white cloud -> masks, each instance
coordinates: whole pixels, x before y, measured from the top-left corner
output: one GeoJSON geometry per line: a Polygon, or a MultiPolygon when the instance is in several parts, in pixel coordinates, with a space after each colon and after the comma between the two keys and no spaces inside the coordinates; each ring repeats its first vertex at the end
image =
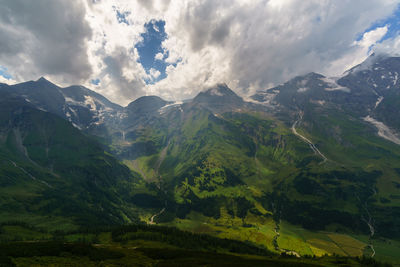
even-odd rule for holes
{"type": "Polygon", "coordinates": [[[158,60],[163,60],[164,55],[162,53],[158,53],[155,55],[155,59],[158,60]]]}
{"type": "Polygon", "coordinates": [[[368,55],[368,47],[382,37],[386,31],[386,27],[374,30],[364,36],[362,43],[354,44],[355,38],[374,22],[390,15],[397,6],[397,1],[302,1],[298,0],[276,1],[215,1],[172,1],[165,15],[166,30],[170,38],[164,41],[163,48],[170,53],[167,62],[182,61],[175,67],[168,67],[168,78],[150,86],[151,92],[166,97],[174,96],[184,98],[193,96],[200,90],[217,82],[225,82],[239,93],[245,94],[283,82],[297,75],[312,71],[330,74],[343,71],[352,63],[356,63],[368,55]]]}
{"type": "Polygon", "coordinates": [[[7,78],[1,75],[0,76],[0,83],[4,83],[10,85],[17,83],[17,81],[11,78],[7,78]]]}
{"type": "Polygon", "coordinates": [[[151,68],[149,72],[151,76],[152,79],[157,79],[161,74],[161,72],[153,68],[151,68]]]}
{"type": "Polygon", "coordinates": [[[365,60],[375,50],[371,49],[384,37],[388,30],[387,24],[386,26],[377,28],[368,32],[364,33],[362,39],[359,41],[355,41],[350,49],[340,58],[331,62],[329,67],[325,69],[326,73],[332,76],[336,76],[342,74],[344,70],[350,69],[351,67],[359,64],[365,60]]]}
{"type": "Polygon", "coordinates": [[[398,33],[398,35],[386,40],[381,43],[377,44],[375,47],[375,51],[379,52],[377,53],[382,53],[391,54],[396,56],[400,56],[400,36],[398,33]]]}
{"type": "MultiPolygon", "coordinates": [[[[192,97],[201,90],[216,83],[225,82],[238,93],[245,94],[283,82],[292,77],[312,71],[328,74],[339,73],[367,56],[370,46],[375,44],[387,30],[386,26],[370,31],[358,42],[354,40],[375,22],[391,15],[398,5],[398,0],[311,0],[307,1],[299,0],[168,0],[137,1],[123,0],[94,1],[88,0],[59,0],[50,6],[53,13],[49,15],[47,9],[39,8],[44,2],[40,0],[27,4],[21,0],[10,1],[0,0],[1,12],[0,34],[6,37],[0,39],[0,65],[7,67],[15,76],[17,82],[46,75],[50,79],[62,84],[81,83],[103,94],[111,100],[125,105],[140,95],[156,94],[169,99],[180,99],[192,97]],[[162,44],[163,53],[156,54],[154,59],[170,63],[166,70],[167,78],[147,86],[144,81],[149,76],[138,61],[139,57],[134,45],[142,41],[141,33],[145,31],[144,24],[152,19],[166,21],[165,30],[169,37],[162,44]],[[116,10],[125,15],[127,23],[117,23],[116,10]],[[94,87],[89,81],[98,77],[102,82],[94,87]],[[63,15],[66,9],[69,15],[63,15]]],[[[400,48],[400,36],[376,45],[376,49],[389,51],[400,48]]],[[[149,74],[155,79],[162,74],[153,69],[149,74]]]]}

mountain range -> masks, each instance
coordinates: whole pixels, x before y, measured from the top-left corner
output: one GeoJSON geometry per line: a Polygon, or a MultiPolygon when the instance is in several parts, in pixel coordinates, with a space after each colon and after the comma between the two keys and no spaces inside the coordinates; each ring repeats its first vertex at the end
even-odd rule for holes
{"type": "Polygon", "coordinates": [[[14,85],[0,84],[0,221],[28,221],[33,224],[52,229],[59,227],[73,228],[78,225],[122,224],[136,222],[156,223],[202,233],[252,242],[272,250],[290,252],[296,255],[315,255],[334,254],[356,256],[367,254],[390,258],[384,250],[390,239],[396,251],[400,251],[400,97],[400,58],[373,54],[363,63],[350,69],[340,77],[326,77],[315,72],[296,77],[276,87],[259,91],[245,100],[222,83],[199,93],[195,98],[182,102],[167,101],[155,96],[144,96],[123,107],[113,103],[101,95],[82,86],[59,87],[44,78],[14,85]]]}

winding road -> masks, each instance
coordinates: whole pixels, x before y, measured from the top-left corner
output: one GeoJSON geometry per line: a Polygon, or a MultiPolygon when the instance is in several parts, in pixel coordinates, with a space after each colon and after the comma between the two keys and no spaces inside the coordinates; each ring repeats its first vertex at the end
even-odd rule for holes
{"type": "Polygon", "coordinates": [[[300,137],[303,141],[307,143],[314,152],[316,154],[320,156],[323,160],[320,164],[321,164],[325,163],[328,159],[327,158],[309,139],[297,132],[296,127],[301,122],[303,115],[303,113],[300,113],[300,115],[299,119],[294,122],[291,128],[293,133],[297,136],[300,137]]]}

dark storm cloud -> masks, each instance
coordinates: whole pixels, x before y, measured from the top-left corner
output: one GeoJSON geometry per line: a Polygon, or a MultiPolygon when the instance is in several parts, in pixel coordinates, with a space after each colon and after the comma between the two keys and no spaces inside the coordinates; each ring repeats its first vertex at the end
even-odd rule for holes
{"type": "Polygon", "coordinates": [[[0,32],[1,36],[0,43],[0,63],[5,65],[24,77],[31,76],[31,79],[43,74],[60,75],[65,79],[77,82],[89,78],[91,71],[91,67],[88,61],[86,42],[91,36],[91,30],[85,19],[85,8],[80,1],[63,1],[41,0],[30,1],[18,0],[0,0],[0,32]]]}
{"type": "Polygon", "coordinates": [[[190,43],[193,51],[198,51],[209,44],[222,45],[230,32],[230,27],[233,20],[232,16],[225,17],[218,14],[220,8],[227,5],[227,1],[218,1],[208,0],[199,5],[189,5],[188,11],[185,16],[183,25],[190,34],[190,43]]]}

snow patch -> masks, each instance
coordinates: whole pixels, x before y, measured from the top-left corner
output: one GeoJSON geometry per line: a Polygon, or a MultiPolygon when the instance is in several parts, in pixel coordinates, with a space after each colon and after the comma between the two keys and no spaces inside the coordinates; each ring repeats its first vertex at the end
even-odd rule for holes
{"type": "Polygon", "coordinates": [[[275,98],[277,94],[279,94],[280,91],[278,90],[268,89],[264,91],[258,91],[256,95],[262,96],[262,101],[255,100],[249,97],[244,99],[246,102],[250,102],[258,104],[262,104],[264,105],[271,106],[273,105],[273,101],[275,98]]]}
{"type": "Polygon", "coordinates": [[[325,91],[342,91],[348,93],[350,93],[350,89],[346,87],[341,86],[338,84],[337,83],[335,78],[333,78],[323,77],[318,79],[322,80],[327,86],[329,86],[324,88],[325,91]]]}
{"type": "Polygon", "coordinates": [[[377,108],[380,103],[381,103],[384,98],[383,96],[379,96],[376,103],[375,104],[375,110],[377,108]]]}
{"type": "Polygon", "coordinates": [[[74,127],[80,130],[82,130],[82,128],[76,124],[72,122],[71,122],[74,127]]]}
{"type": "Polygon", "coordinates": [[[89,96],[86,95],[84,96],[85,100],[84,102],[85,106],[90,107],[90,110],[93,111],[97,111],[97,106],[93,98],[89,96]]]}
{"type": "Polygon", "coordinates": [[[221,91],[217,89],[219,88],[214,88],[210,90],[210,94],[212,95],[219,96],[223,96],[223,93],[219,92],[221,91]]]}
{"type": "Polygon", "coordinates": [[[298,85],[303,87],[308,83],[308,79],[304,79],[299,82],[298,81],[298,85]]]}
{"type": "Polygon", "coordinates": [[[316,104],[323,106],[326,102],[327,101],[321,100],[315,100],[311,99],[310,102],[316,104]]]}
{"type": "Polygon", "coordinates": [[[159,114],[161,115],[165,113],[171,108],[177,107],[182,113],[181,105],[184,103],[181,101],[176,101],[178,102],[174,102],[170,104],[168,104],[162,107],[158,110],[159,114]]]}
{"type": "Polygon", "coordinates": [[[298,89],[297,92],[301,93],[305,92],[309,90],[310,89],[306,87],[302,87],[298,89]]]}
{"type": "Polygon", "coordinates": [[[79,105],[80,103],[71,98],[68,97],[64,95],[64,97],[65,101],[69,104],[74,104],[79,105]]]}
{"type": "Polygon", "coordinates": [[[67,108],[73,113],[75,117],[78,117],[77,113],[73,108],[69,107],[67,108]]]}
{"type": "Polygon", "coordinates": [[[378,135],[383,138],[396,144],[400,145],[400,140],[394,132],[387,126],[383,123],[379,121],[375,120],[375,119],[368,115],[369,116],[364,117],[363,120],[370,123],[375,126],[378,130],[378,135]]]}

